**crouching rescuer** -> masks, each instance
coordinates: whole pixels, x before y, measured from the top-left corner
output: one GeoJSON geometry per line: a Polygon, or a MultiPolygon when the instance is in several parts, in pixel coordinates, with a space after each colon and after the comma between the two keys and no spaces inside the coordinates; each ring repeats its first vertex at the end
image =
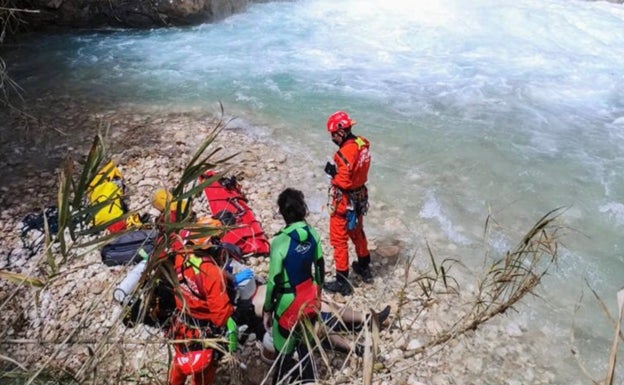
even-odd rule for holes
{"type": "Polygon", "coordinates": [[[360,276],[365,283],[373,283],[373,278],[370,266],[370,257],[367,240],[363,227],[363,217],[368,211],[368,193],[366,185],[371,159],[369,141],[364,137],[354,135],[351,130],[356,123],[348,114],[342,111],[337,111],[327,119],[327,131],[331,135],[331,139],[339,148],[334,155],[333,159],[334,163],[326,162],[325,171],[331,178],[329,210],[330,217],[329,230],[330,243],[334,250],[334,259],[336,274],[336,280],[325,283],[324,289],[330,292],[340,293],[344,295],[351,295],[353,290],[348,280],[349,274],[349,266],[348,243],[349,239],[354,243],[357,260],[350,265],[354,272],[360,276]]]}
{"type": "Polygon", "coordinates": [[[231,319],[234,309],[228,290],[227,277],[223,270],[224,256],[216,244],[221,222],[211,218],[201,218],[197,224],[187,231],[185,244],[175,253],[174,266],[179,286],[179,292],[175,294],[176,312],[169,334],[174,344],[174,354],[169,375],[169,385],[184,385],[188,376],[191,376],[191,385],[211,385],[214,381],[220,356],[224,350],[236,351],[236,323],[231,319]],[[223,348],[224,336],[228,336],[227,348],[223,348]],[[212,232],[213,236],[205,235],[212,232]]]}

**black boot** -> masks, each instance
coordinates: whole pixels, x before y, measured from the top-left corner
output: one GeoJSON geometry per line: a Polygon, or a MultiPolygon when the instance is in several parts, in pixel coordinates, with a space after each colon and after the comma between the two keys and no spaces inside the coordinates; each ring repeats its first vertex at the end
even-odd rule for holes
{"type": "Polygon", "coordinates": [[[389,316],[391,311],[391,306],[389,305],[388,304],[385,308],[378,313],[376,314],[378,322],[379,322],[379,326],[382,327],[382,326],[385,321],[389,316]]]}
{"type": "Polygon", "coordinates": [[[346,277],[348,276],[348,271],[346,272],[337,272],[335,280],[324,283],[323,287],[326,291],[334,293],[339,293],[344,296],[351,295],[353,292],[353,290],[350,283],[346,277]]]}
{"type": "Polygon", "coordinates": [[[362,322],[355,324],[354,322],[353,326],[352,331],[358,333],[361,331],[364,325],[368,325],[369,329],[372,325],[371,320],[371,316],[375,317],[377,321],[379,328],[382,329],[384,328],[384,323],[388,318],[390,314],[391,310],[391,306],[387,305],[384,309],[379,312],[374,312],[366,314],[366,320],[362,322]]]}
{"type": "Polygon", "coordinates": [[[374,279],[370,267],[370,255],[365,257],[358,257],[358,261],[354,261],[351,266],[354,272],[360,276],[363,282],[368,283],[373,283],[374,279]]]}

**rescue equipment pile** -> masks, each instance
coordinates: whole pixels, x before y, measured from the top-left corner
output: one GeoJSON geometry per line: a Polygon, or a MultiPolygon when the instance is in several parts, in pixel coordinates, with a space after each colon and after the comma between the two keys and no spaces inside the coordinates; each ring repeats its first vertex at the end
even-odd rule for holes
{"type": "MultiPolygon", "coordinates": [[[[269,243],[260,223],[256,218],[250,207],[240,184],[235,176],[220,178],[204,188],[204,193],[210,207],[210,211],[218,218],[226,216],[233,218],[233,222],[223,221],[227,226],[233,226],[222,238],[223,242],[234,244],[238,246],[242,251],[243,256],[257,255],[256,256],[268,255],[269,251],[269,243]]],[[[200,178],[200,182],[216,175],[215,171],[209,171],[200,178]]]]}

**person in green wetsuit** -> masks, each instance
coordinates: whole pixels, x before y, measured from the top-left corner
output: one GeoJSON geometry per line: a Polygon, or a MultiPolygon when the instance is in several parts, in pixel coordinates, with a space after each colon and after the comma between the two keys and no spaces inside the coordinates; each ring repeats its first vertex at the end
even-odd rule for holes
{"type": "Polygon", "coordinates": [[[317,320],[321,305],[321,291],[324,275],[324,263],[319,235],[316,230],[305,221],[308,212],[303,193],[297,189],[287,188],[278,195],[277,205],[286,225],[271,241],[269,271],[263,313],[263,323],[266,330],[271,329],[275,348],[279,355],[272,383],[314,382],[315,376],[311,355],[307,347],[314,340],[304,325],[313,325],[317,320]],[[298,368],[293,356],[296,349],[299,359],[298,368]]]}

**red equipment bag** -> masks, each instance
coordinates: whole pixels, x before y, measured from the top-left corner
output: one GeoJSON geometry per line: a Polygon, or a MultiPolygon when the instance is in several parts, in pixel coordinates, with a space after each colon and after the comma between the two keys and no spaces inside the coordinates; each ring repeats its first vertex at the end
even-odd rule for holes
{"type": "MultiPolygon", "coordinates": [[[[253,255],[259,256],[262,255],[268,255],[270,245],[260,223],[256,219],[255,215],[247,203],[247,199],[242,191],[242,188],[234,176],[220,178],[204,188],[204,193],[209,205],[212,215],[217,217],[225,211],[230,212],[235,219],[235,223],[231,224],[225,223],[224,224],[234,226],[221,239],[222,242],[231,243],[237,245],[241,250],[244,258],[253,255]]],[[[215,175],[215,171],[209,171],[199,178],[200,182],[215,175]]]]}

